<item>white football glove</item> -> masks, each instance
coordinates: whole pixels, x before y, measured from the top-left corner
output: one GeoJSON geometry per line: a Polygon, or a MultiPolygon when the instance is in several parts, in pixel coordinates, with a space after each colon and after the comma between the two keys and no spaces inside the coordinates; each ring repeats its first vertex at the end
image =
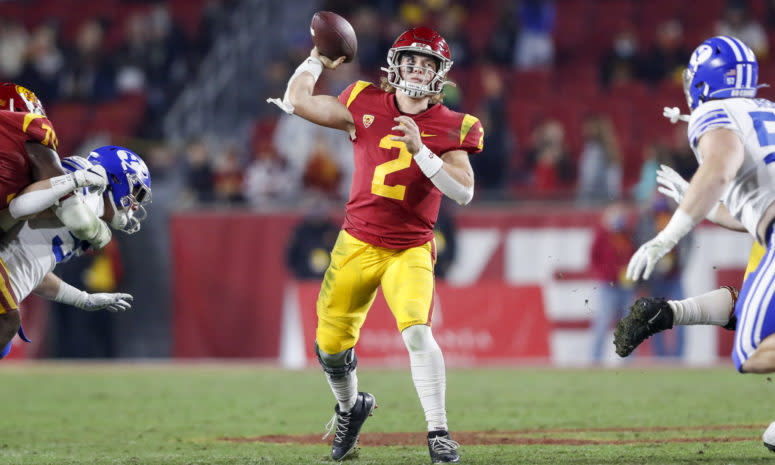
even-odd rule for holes
{"type": "Polygon", "coordinates": [[[634,282],[641,278],[648,279],[654,269],[657,262],[675,246],[680,239],[690,232],[695,225],[695,222],[689,214],[679,208],[674,213],[670,220],[663,230],[658,233],[655,237],[641,246],[632,257],[628,265],[626,273],[626,277],[634,282]]]}
{"type": "Polygon", "coordinates": [[[633,281],[637,281],[641,276],[644,280],[648,279],[655,267],[656,263],[676,245],[677,241],[671,239],[666,237],[661,233],[641,246],[632,257],[628,265],[626,273],[626,277],[633,281]]]}
{"type": "Polygon", "coordinates": [[[88,294],[82,302],[78,302],[76,306],[84,310],[89,311],[105,310],[113,312],[125,311],[131,309],[131,303],[133,300],[133,296],[129,294],[119,293],[96,293],[92,294],[88,294]]]}
{"type": "MultiPolygon", "coordinates": [[[[681,175],[667,165],[661,164],[658,170],[656,179],[659,185],[657,190],[664,195],[672,199],[678,204],[680,204],[688,188],[689,184],[681,175]]],[[[705,217],[710,221],[715,222],[715,217],[722,202],[718,201],[705,217]]]]}
{"type": "Polygon", "coordinates": [[[679,120],[688,122],[690,119],[690,115],[681,115],[679,107],[664,107],[663,112],[663,116],[669,119],[672,124],[676,124],[679,120]]]}
{"type": "Polygon", "coordinates": [[[76,188],[89,187],[92,192],[97,192],[102,193],[106,187],[108,182],[107,174],[103,166],[95,165],[89,168],[77,170],[72,173],[74,182],[76,188]]]}
{"type": "Polygon", "coordinates": [[[657,190],[664,195],[672,199],[678,204],[680,204],[684,196],[689,184],[681,175],[667,165],[660,164],[656,179],[659,186],[657,190]]]}

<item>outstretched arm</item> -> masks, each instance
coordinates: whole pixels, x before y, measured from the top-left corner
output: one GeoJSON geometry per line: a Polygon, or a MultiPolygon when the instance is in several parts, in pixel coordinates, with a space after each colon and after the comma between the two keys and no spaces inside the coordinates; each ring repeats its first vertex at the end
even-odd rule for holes
{"type": "Polygon", "coordinates": [[[314,87],[324,68],[334,69],[344,61],[345,57],[340,57],[334,61],[318,53],[314,47],[311,54],[297,69],[290,79],[283,100],[273,99],[267,100],[276,104],[286,112],[297,115],[316,124],[345,131],[353,135],[355,130],[354,120],[348,109],[335,97],[327,95],[313,95],[314,87]]]}
{"type": "Polygon", "coordinates": [[[133,298],[131,295],[119,293],[97,293],[91,294],[76,288],[66,283],[53,273],[49,272],[38,286],[32,291],[37,295],[46,299],[73,306],[89,311],[93,311],[105,309],[112,312],[123,311],[130,309],[133,298]]]}
{"type": "MultiPolygon", "coordinates": [[[[673,199],[677,204],[681,204],[689,184],[681,175],[667,165],[661,164],[657,172],[658,191],[664,195],[673,199]]],[[[742,232],[747,231],[743,224],[735,219],[723,203],[719,200],[715,207],[714,206],[705,218],[718,225],[731,230],[742,232]]]]}
{"type": "Polygon", "coordinates": [[[742,141],[733,131],[719,128],[710,131],[701,136],[698,147],[702,162],[692,179],[681,202],[666,227],[654,238],[641,246],[632,257],[627,267],[627,278],[637,281],[642,275],[643,279],[648,279],[657,262],[676,245],[678,241],[690,231],[717,206],[718,201],[742,164],[744,155],[742,141]]]}

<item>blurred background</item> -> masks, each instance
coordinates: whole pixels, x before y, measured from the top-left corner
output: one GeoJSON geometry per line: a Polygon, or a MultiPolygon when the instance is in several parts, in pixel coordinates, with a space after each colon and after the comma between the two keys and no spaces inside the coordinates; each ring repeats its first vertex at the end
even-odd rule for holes
{"type": "MultiPolygon", "coordinates": [[[[661,263],[655,279],[637,286],[622,278],[631,253],[665,224],[675,206],[656,193],[655,170],[665,162],[688,179],[697,167],[682,123],[673,125],[661,116],[664,106],[686,107],[679,76],[692,51],[703,39],[716,34],[732,34],[750,45],[760,60],[760,83],[775,75],[775,62],[768,50],[775,36],[775,0],[705,0],[699,4],[669,0],[357,0],[5,0],[0,2],[0,78],[27,86],[43,101],[65,155],[82,154],[107,143],[125,145],[143,156],[152,173],[153,201],[142,230],[133,236],[118,234],[106,251],[58,267],[64,280],[92,291],[126,291],[136,296],[133,310],[125,314],[88,313],[30,298],[23,305],[23,323],[34,343],[14,342],[13,358],[243,358],[274,361],[291,368],[312,366],[316,295],[342,218],[353,167],[351,144],[344,133],[317,127],[265,103],[266,98],[282,96],[289,76],[312,47],[308,25],[315,11],[331,10],[349,19],[358,35],[358,60],[322,75],[316,91],[336,95],[358,78],[377,82],[390,44],[408,26],[432,26],[448,40],[454,63],[444,97],[447,107],[479,117],[485,128],[484,151],[471,159],[476,175],[475,199],[466,209],[445,201],[437,227],[439,255],[433,329],[450,365],[535,363],[561,365],[622,363],[613,353],[611,326],[640,294],[682,299],[726,284],[740,286],[752,239],[704,223],[661,263]]],[[[648,341],[635,355],[691,364],[706,364],[728,359],[732,334],[713,328],[691,328],[648,341]]],[[[360,359],[379,364],[405,363],[404,346],[381,296],[377,298],[358,345],[360,359]]],[[[762,89],[760,96],[773,97],[772,89],[762,89]]]]}

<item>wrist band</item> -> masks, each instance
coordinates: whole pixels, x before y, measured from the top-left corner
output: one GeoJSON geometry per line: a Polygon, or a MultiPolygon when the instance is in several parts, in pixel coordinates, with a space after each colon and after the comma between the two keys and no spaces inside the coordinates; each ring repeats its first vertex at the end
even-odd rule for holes
{"type": "Polygon", "coordinates": [[[297,68],[289,82],[295,77],[304,72],[309,72],[313,77],[316,83],[323,70],[323,66],[322,62],[318,59],[311,56],[305,59],[297,68]]]}
{"type": "Polygon", "coordinates": [[[58,292],[54,299],[54,301],[68,305],[76,306],[80,308],[86,300],[87,293],[74,287],[63,281],[60,280],[58,292]]]}
{"type": "Polygon", "coordinates": [[[423,144],[419,151],[413,157],[422,172],[429,178],[433,176],[441,170],[443,166],[443,160],[432,152],[429,148],[423,144]]]}

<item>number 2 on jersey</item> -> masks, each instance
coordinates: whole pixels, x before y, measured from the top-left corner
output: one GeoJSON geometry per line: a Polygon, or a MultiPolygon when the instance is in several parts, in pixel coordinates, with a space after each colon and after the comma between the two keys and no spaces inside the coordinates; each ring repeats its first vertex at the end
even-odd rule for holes
{"type": "Polygon", "coordinates": [[[391,140],[392,134],[388,134],[380,140],[379,147],[391,151],[395,148],[399,149],[399,157],[376,166],[372,182],[372,187],[371,191],[373,194],[398,200],[403,200],[405,195],[406,185],[385,185],[384,182],[387,175],[411,167],[412,155],[408,150],[405,143],[401,141],[391,140]]]}

